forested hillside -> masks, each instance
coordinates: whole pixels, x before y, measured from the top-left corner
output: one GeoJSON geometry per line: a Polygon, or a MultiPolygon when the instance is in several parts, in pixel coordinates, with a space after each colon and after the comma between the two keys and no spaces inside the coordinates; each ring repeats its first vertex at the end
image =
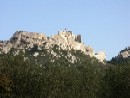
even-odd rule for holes
{"type": "Polygon", "coordinates": [[[130,98],[130,60],[129,58],[123,59],[122,58],[118,59],[114,58],[110,61],[105,63],[104,64],[99,62],[95,57],[91,58],[88,56],[84,55],[81,51],[77,51],[71,50],[68,52],[70,53],[75,57],[76,57],[75,62],[71,62],[69,61],[69,57],[66,57],[67,53],[68,53],[66,50],[61,50],[59,51],[55,46],[53,49],[57,54],[62,55],[58,58],[56,58],[56,57],[49,54],[46,49],[38,50],[37,51],[37,47],[34,47],[34,48],[30,50],[26,50],[25,54],[21,51],[18,55],[14,56],[13,53],[16,51],[12,49],[9,54],[1,54],[0,57],[0,97],[3,98],[130,98]],[[45,56],[39,56],[35,57],[30,55],[35,51],[43,52],[45,56]]]}

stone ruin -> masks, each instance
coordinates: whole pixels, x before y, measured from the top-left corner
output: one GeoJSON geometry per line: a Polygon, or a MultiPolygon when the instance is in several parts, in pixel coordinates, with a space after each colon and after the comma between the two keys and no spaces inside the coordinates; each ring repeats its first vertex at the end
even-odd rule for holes
{"type": "Polygon", "coordinates": [[[101,62],[103,62],[106,58],[105,52],[100,52],[95,54],[94,49],[89,46],[84,45],[81,41],[81,35],[75,35],[71,32],[73,31],[62,30],[64,31],[58,31],[58,34],[54,35],[55,36],[48,37],[44,34],[42,33],[32,32],[20,31],[16,31],[12,37],[11,36],[10,40],[6,41],[0,41],[0,47],[1,53],[7,53],[9,52],[11,48],[18,49],[26,49],[33,48],[34,45],[38,45],[39,48],[44,47],[45,49],[49,49],[53,47],[56,44],[61,48],[65,50],[72,50],[70,49],[76,50],[80,50],[91,57],[95,57],[101,62]]]}

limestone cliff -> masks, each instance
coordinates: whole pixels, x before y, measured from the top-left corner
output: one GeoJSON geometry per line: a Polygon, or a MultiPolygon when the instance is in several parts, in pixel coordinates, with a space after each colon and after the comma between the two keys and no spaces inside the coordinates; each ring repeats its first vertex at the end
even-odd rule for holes
{"type": "Polygon", "coordinates": [[[122,49],[118,55],[118,57],[126,58],[130,57],[130,47],[125,48],[123,51],[122,49]]]}
{"type": "Polygon", "coordinates": [[[62,30],[64,31],[58,31],[58,34],[54,35],[55,36],[48,37],[45,35],[41,33],[33,32],[19,31],[15,32],[13,36],[9,39],[11,40],[5,41],[0,41],[0,45],[1,53],[7,53],[9,52],[11,48],[18,49],[29,49],[34,47],[34,45],[36,45],[40,48],[39,49],[44,47],[46,49],[51,49],[56,43],[61,49],[66,50],[80,50],[87,55],[89,55],[91,57],[95,57],[101,62],[103,62],[106,58],[105,53],[103,52],[99,52],[95,54],[94,49],[89,46],[84,45],[81,41],[81,35],[75,35],[71,32],[73,31],[62,30]]]}

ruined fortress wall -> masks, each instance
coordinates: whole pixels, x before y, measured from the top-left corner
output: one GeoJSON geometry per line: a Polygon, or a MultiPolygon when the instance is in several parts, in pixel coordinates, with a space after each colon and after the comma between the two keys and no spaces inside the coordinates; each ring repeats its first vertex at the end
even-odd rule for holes
{"type": "Polygon", "coordinates": [[[75,39],[75,41],[81,43],[81,35],[77,35],[75,39]]]}
{"type": "MultiPolygon", "coordinates": [[[[13,37],[8,41],[0,41],[0,49],[1,47],[6,54],[9,50],[9,49],[13,48],[20,49],[24,49],[33,48],[34,44],[36,44],[40,47],[44,46],[47,49],[53,48],[51,47],[56,44],[60,46],[63,49],[68,50],[69,48],[69,50],[73,49],[76,50],[80,50],[85,53],[85,54],[90,56],[94,56],[95,54],[93,50],[94,49],[88,46],[85,46],[81,41],[81,35],[76,35],[72,34],[72,31],[69,31],[65,30],[63,31],[59,31],[58,34],[55,35],[51,37],[46,37],[44,34],[35,32],[18,31],[14,33],[13,37]]],[[[103,53],[99,53],[94,57],[96,57],[102,61],[105,59],[105,54],[103,53]]]]}
{"type": "Polygon", "coordinates": [[[68,31],[64,30],[66,31],[58,31],[58,36],[59,36],[65,39],[68,38],[68,40],[70,40],[73,41],[71,40],[81,43],[81,35],[74,35],[73,36],[72,31],[68,31]]]}

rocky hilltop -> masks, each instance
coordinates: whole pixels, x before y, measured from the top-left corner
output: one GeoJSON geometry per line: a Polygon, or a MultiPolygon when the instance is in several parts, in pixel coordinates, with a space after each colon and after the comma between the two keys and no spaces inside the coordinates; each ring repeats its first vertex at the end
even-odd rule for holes
{"type": "Polygon", "coordinates": [[[58,34],[54,35],[55,36],[48,37],[44,34],[42,33],[32,32],[20,31],[16,31],[11,38],[7,41],[0,41],[0,48],[1,52],[0,53],[5,53],[5,54],[9,52],[12,48],[14,49],[18,49],[19,51],[19,49],[23,50],[26,49],[30,49],[34,47],[34,45],[37,45],[38,47],[38,49],[43,48],[47,49],[51,49],[54,45],[58,45],[61,49],[66,50],[80,50],[87,55],[89,55],[91,57],[95,57],[101,62],[103,62],[106,58],[105,52],[101,51],[96,53],[94,52],[93,48],[89,47],[91,46],[84,45],[81,41],[81,35],[74,35],[72,31],[64,30],[62,31],[58,31],[58,34]]]}
{"type": "Polygon", "coordinates": [[[130,47],[125,48],[123,51],[122,49],[118,55],[118,57],[126,58],[130,57],[130,47]]]}

